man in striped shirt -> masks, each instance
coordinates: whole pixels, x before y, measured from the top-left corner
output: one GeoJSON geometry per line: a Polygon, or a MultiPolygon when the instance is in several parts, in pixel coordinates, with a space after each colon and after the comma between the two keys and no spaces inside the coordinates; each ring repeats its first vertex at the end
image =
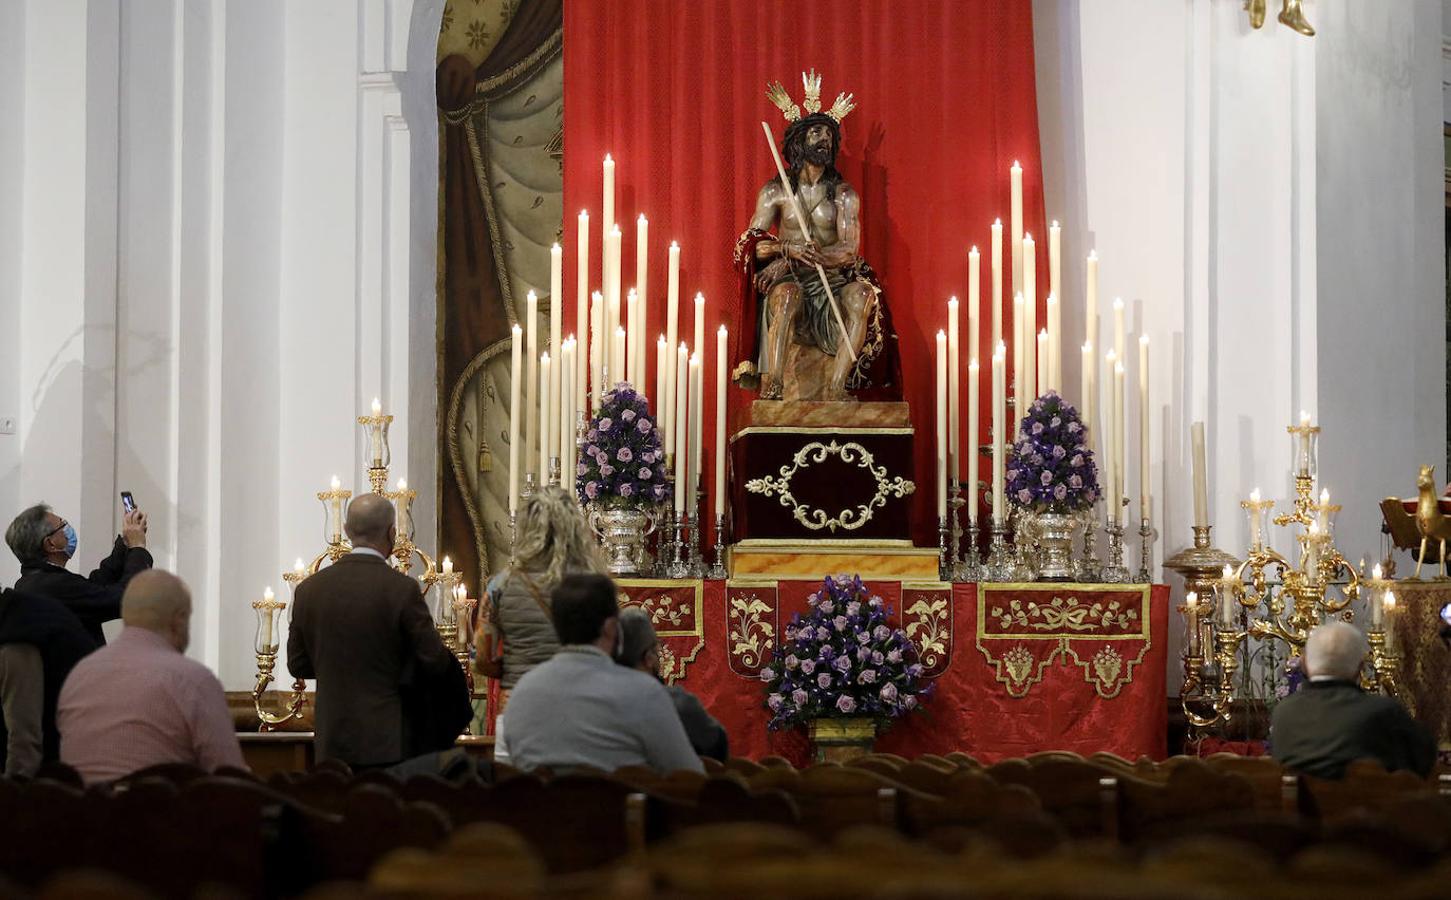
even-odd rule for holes
{"type": "Polygon", "coordinates": [[[208,667],[183,655],[188,644],[192,604],[189,590],[177,576],[157,569],[136,574],[126,589],[120,608],[125,628],[116,640],[78,663],[65,682],[59,700],[57,720],[61,738],[61,761],[75,768],[88,784],[115,780],[136,771],[161,763],[188,763],[209,771],[225,766],[246,768],[221,684],[208,667]]]}

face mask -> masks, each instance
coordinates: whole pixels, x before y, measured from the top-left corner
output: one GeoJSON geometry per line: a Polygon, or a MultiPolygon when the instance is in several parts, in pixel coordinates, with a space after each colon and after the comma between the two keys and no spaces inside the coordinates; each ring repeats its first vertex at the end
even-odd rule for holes
{"type": "Polygon", "coordinates": [[[73,558],[77,550],[78,544],[78,536],[75,530],[71,524],[67,522],[64,526],[63,531],[66,538],[66,546],[65,550],[67,558],[73,558]]]}

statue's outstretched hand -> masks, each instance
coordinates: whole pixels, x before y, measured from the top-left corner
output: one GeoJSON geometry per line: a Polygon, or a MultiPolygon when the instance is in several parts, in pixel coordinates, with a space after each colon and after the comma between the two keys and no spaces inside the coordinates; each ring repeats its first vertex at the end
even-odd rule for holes
{"type": "Polygon", "coordinates": [[[764,293],[778,280],[788,265],[787,260],[778,258],[760,269],[755,276],[755,285],[758,291],[764,293]]]}

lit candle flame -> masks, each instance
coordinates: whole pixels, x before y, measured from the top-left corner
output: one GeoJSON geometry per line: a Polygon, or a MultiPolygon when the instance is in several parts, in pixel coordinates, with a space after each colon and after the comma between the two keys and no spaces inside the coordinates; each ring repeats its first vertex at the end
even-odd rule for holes
{"type": "Polygon", "coordinates": [[[1257,487],[1250,492],[1250,499],[1252,503],[1259,503],[1261,500],[1261,494],[1260,489],[1257,487]]]}
{"type": "Polygon", "coordinates": [[[331,484],[331,489],[335,491],[341,489],[341,483],[338,476],[334,475],[331,479],[330,486],[331,484]]]}
{"type": "Polygon", "coordinates": [[[375,397],[372,401],[371,406],[371,411],[373,416],[377,416],[381,414],[382,407],[379,398],[375,397]]]}
{"type": "Polygon", "coordinates": [[[1196,592],[1191,591],[1186,594],[1186,606],[1191,613],[1196,609],[1198,601],[1198,597],[1196,592]]]}
{"type": "Polygon", "coordinates": [[[443,574],[451,574],[454,568],[450,557],[445,556],[442,563],[442,570],[443,574]]]}
{"type": "Polygon", "coordinates": [[[270,603],[274,601],[275,595],[271,587],[269,586],[264,589],[263,598],[264,602],[270,603]]]}
{"type": "Polygon", "coordinates": [[[1376,564],[1372,570],[1372,578],[1376,580],[1381,580],[1383,575],[1382,565],[1376,564]]]}
{"type": "Polygon", "coordinates": [[[294,569],[295,572],[300,574],[306,571],[306,567],[302,558],[297,558],[295,562],[294,569]]]}
{"type": "Polygon", "coordinates": [[[400,478],[398,482],[398,490],[400,493],[407,490],[407,484],[406,479],[400,478]]]}
{"type": "Polygon", "coordinates": [[[1393,591],[1387,590],[1384,596],[1383,602],[1384,608],[1387,613],[1391,613],[1395,610],[1397,601],[1393,591]]]}
{"type": "Polygon", "coordinates": [[[1310,415],[1306,410],[1301,410],[1300,415],[1300,423],[1301,427],[1309,427],[1311,420],[1310,415]]]}

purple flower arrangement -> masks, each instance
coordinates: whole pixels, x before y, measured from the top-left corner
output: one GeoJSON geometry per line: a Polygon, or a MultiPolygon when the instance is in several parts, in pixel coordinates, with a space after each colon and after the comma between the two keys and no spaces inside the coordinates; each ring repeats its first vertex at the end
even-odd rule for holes
{"type": "Polygon", "coordinates": [[[590,423],[577,467],[577,488],[580,502],[632,507],[663,501],[671,495],[664,474],[665,458],[658,429],[651,415],[648,401],[636,392],[630,384],[622,382],[605,394],[600,410],[590,423]]]}
{"type": "Polygon", "coordinates": [[[1050,390],[1034,401],[1023,420],[1005,472],[1007,500],[1020,508],[1041,513],[1071,513],[1090,509],[1100,496],[1094,454],[1087,446],[1087,433],[1076,409],[1050,390]]]}
{"type": "Polygon", "coordinates": [[[768,665],[759,672],[766,685],[766,705],[771,714],[769,729],[773,731],[800,725],[819,718],[868,717],[876,720],[879,727],[918,708],[932,687],[924,681],[916,647],[902,629],[887,624],[890,611],[879,596],[870,595],[859,577],[826,577],[822,589],[809,596],[807,616],[794,615],[768,665]]]}

